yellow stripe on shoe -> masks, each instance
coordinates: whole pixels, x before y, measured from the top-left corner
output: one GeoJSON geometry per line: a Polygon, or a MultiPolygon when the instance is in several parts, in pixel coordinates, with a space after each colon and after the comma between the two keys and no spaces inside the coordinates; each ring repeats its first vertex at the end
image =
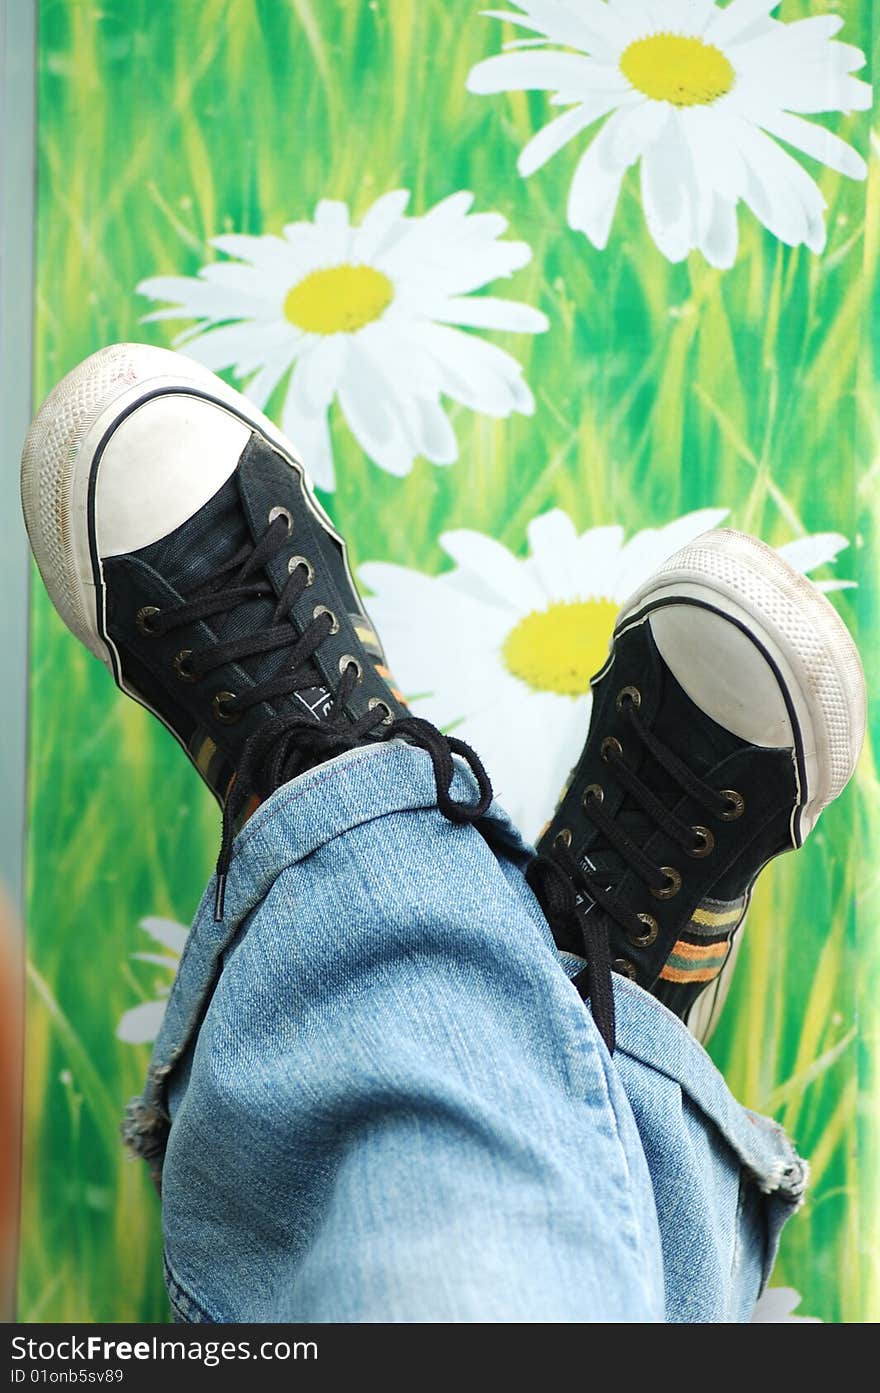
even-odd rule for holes
{"type": "Polygon", "coordinates": [[[720,927],[736,923],[742,917],[743,907],[741,903],[737,903],[732,909],[726,909],[722,911],[714,911],[700,908],[695,911],[692,917],[692,922],[697,925],[708,927],[720,927]]]}

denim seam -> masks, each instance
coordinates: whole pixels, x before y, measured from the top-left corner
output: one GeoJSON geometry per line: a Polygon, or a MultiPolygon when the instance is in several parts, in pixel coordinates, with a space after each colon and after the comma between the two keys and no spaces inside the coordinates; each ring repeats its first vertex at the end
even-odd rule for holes
{"type": "Polygon", "coordinates": [[[184,1307],[192,1307],[204,1323],[215,1324],[223,1323],[222,1318],[209,1313],[199,1300],[194,1297],[187,1288],[177,1277],[172,1268],[170,1260],[166,1251],[164,1258],[164,1264],[166,1284],[170,1304],[174,1307],[175,1311],[189,1321],[192,1313],[184,1307]]]}
{"type": "Polygon", "coordinates": [[[761,1193],[787,1203],[796,1209],[802,1205],[809,1178],[809,1164],[798,1155],[792,1142],[778,1123],[743,1107],[741,1111],[772,1136],[784,1153],[769,1164],[750,1154],[741,1139],[729,1131],[718,1118],[699,1087],[693,1087],[676,1072],[666,1069],[661,1061],[645,1058],[642,1054],[629,1050],[623,1045],[618,1045],[618,1050],[637,1063],[662,1075],[678,1088],[698,1109],[720,1138],[736,1156],[742,1170],[757,1186],[761,1193]]]}
{"type": "MultiPolygon", "coordinates": [[[[617,1111],[612,1098],[609,1080],[609,1067],[610,1061],[598,1036],[588,1029],[586,1017],[589,1013],[589,1008],[572,985],[571,990],[577,1000],[569,1014],[576,1023],[575,1032],[578,1043],[578,1053],[581,1060],[587,1054],[599,1062],[599,1075],[603,1092],[603,1109],[613,1118],[613,1126],[609,1131],[609,1139],[619,1154],[627,1181],[626,1194],[627,1221],[620,1231],[635,1255],[644,1250],[643,1234],[630,1198],[633,1191],[633,1180],[621,1134],[617,1111]]],[[[582,1087],[578,1096],[584,1096],[582,1087]]]]}
{"type": "MultiPolygon", "coordinates": [[[[663,1075],[682,1090],[711,1122],[718,1134],[738,1157],[742,1167],[765,1195],[772,1195],[798,1208],[802,1202],[809,1178],[809,1165],[798,1154],[792,1141],[777,1122],[743,1107],[741,1111],[775,1140],[781,1153],[772,1163],[766,1163],[750,1154],[740,1138],[732,1134],[706,1102],[705,1093],[701,1087],[692,1087],[683,1075],[688,1071],[668,1067],[663,1060],[650,1051],[629,1047],[627,1042],[618,1041],[618,1050],[640,1064],[663,1075]]],[[[660,1008],[664,1016],[664,1023],[675,1031],[687,1053],[706,1054],[704,1049],[679,1018],[654,999],[653,1005],[660,1008]]],[[[624,981],[618,989],[629,995],[639,994],[639,989],[624,981]]],[[[727,1084],[707,1054],[706,1060],[724,1088],[727,1084]]]]}

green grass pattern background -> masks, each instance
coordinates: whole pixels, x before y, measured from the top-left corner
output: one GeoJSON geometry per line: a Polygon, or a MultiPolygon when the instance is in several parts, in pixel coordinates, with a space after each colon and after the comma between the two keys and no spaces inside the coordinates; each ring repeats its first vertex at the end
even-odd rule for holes
{"type": "MultiPolygon", "coordinates": [[[[535,417],[496,422],[453,407],[461,460],[445,471],[420,461],[402,482],[369,463],[337,415],[333,425],[339,488],[326,502],[358,562],[382,558],[434,573],[447,563],[435,539],[447,527],[479,528],[525,555],[525,523],[556,504],[580,527],[616,522],[631,532],[706,505],[730,506],[733,523],[778,544],[807,531],[839,530],[853,540],[834,571],[860,584],[835,600],[877,673],[880,628],[874,544],[880,417],[875,361],[879,146],[865,186],[813,167],[828,201],[829,247],[822,257],[783,247],[743,211],[737,266],[719,274],[697,257],[673,267],[649,241],[632,173],[605,253],[565,227],[565,199],[581,140],[526,183],[515,173],[516,152],[550,112],[543,93],[481,99],[465,92],[467,71],[506,37],[474,0],[109,0],[41,0],[39,53],[39,207],[36,372],[38,398],[83,357],[110,341],[133,338],[167,345],[180,325],[140,325],[149,305],[133,289],[150,274],[192,274],[211,257],[207,239],[223,231],[278,231],[327,196],[348,200],[356,217],[385,190],[410,187],[417,213],[459,188],[475,191],[478,211],[500,210],[535,256],[503,292],[545,310],[552,324],[545,336],[492,336],[521,360],[538,402],[535,417]]],[[[171,739],[146,713],[118,696],[106,672],[67,634],[35,579],[32,630],[25,1199],[20,1314],[29,1321],[165,1320],[158,1203],[142,1166],[125,1158],[119,1142],[120,1111],[142,1082],[148,1051],[116,1041],[118,1018],[168,977],[130,955],[149,946],[137,922],[152,913],[188,922],[216,856],[219,814],[171,739]]],[[[779,861],[760,880],[730,1002],[711,1051],[739,1097],[790,1129],[814,1170],[808,1202],[786,1232],[774,1282],[803,1292],[802,1312],[833,1322],[880,1318],[880,1088],[878,1084],[877,771],[869,741],[856,782],[824,818],[802,854],[779,861]]],[[[871,51],[875,8],[868,0],[784,0],[781,18],[838,11],[847,19],[842,38],[871,51]]],[[[868,119],[833,117],[827,123],[869,156],[868,119]]]]}

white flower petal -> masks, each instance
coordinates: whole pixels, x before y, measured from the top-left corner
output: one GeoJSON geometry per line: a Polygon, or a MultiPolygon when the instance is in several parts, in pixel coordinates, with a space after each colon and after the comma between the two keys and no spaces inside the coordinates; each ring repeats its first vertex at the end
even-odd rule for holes
{"type": "Polygon", "coordinates": [[[261,409],[265,408],[270,398],[295,358],[295,353],[288,351],[268,356],[265,362],[253,377],[248,380],[244,391],[248,399],[261,409]]]}
{"type": "Polygon", "coordinates": [[[371,263],[386,250],[386,241],[391,240],[399,230],[411,197],[408,190],[395,190],[380,197],[368,210],[353,237],[353,251],[356,263],[371,263]]]}
{"type": "Polygon", "coordinates": [[[521,616],[544,608],[546,599],[539,585],[532,579],[523,563],[498,541],[478,532],[461,529],[440,534],[439,542],[444,551],[465,571],[482,578],[483,582],[491,587],[495,601],[501,608],[521,616]]]}
{"type": "Polygon", "coordinates": [[[299,408],[307,414],[326,412],[337,390],[346,363],[347,340],[345,335],[332,335],[318,340],[300,359],[296,372],[296,389],[299,408]]]}
{"type": "Polygon", "coordinates": [[[159,302],[167,302],[169,307],[145,315],[143,323],[165,319],[202,318],[210,320],[222,320],[238,317],[255,318],[253,299],[243,294],[224,296],[206,280],[196,277],[161,276],[147,279],[137,284],[136,293],[159,302]]]}
{"type": "Polygon", "coordinates": [[[499,646],[517,616],[448,586],[448,576],[429,577],[403,567],[373,562],[360,566],[358,575],[373,593],[366,600],[368,612],[380,631],[393,673],[405,694],[410,697],[421,694],[437,694],[432,719],[445,726],[465,715],[474,692],[490,692],[483,675],[487,666],[493,673],[496,665],[490,656],[499,646]],[[465,665],[468,675],[468,684],[449,684],[450,674],[465,665]]]}
{"type": "Polygon", "coordinates": [[[861,181],[867,177],[867,165],[861,156],[846,142],[822,126],[786,112],[774,112],[763,117],[760,123],[765,131],[847,177],[861,181]]]}
{"type": "Polygon", "coordinates": [[[487,296],[472,297],[452,297],[447,299],[442,309],[432,316],[439,322],[473,328],[534,334],[545,332],[549,327],[549,321],[543,313],[525,304],[487,296]]]}
{"type": "Polygon", "coordinates": [[[424,324],[410,328],[406,335],[416,346],[425,350],[433,359],[444,394],[483,414],[503,419],[513,412],[529,415],[534,411],[534,400],[523,378],[520,364],[505,351],[496,346],[452,328],[435,324],[424,324]]]}
{"type": "Polygon", "coordinates": [[[285,260],[270,268],[264,264],[254,265],[230,261],[217,261],[206,266],[199,272],[199,279],[211,287],[218,305],[223,307],[223,317],[230,317],[230,306],[246,302],[250,308],[245,317],[255,319],[270,318],[275,319],[283,315],[284,303],[289,291],[311,268],[291,251],[285,260]]]}
{"type": "Polygon", "coordinates": [[[696,244],[697,213],[695,183],[690,155],[685,143],[680,137],[676,123],[669,122],[669,134],[645,151],[641,165],[641,185],[644,214],[650,232],[657,246],[672,263],[683,261],[696,244]]]}
{"type": "Polygon", "coordinates": [[[733,0],[724,10],[718,10],[717,15],[705,30],[705,39],[717,46],[728,45],[756,27],[761,28],[768,28],[772,12],[779,7],[781,0],[733,0]]]}
{"type": "Polygon", "coordinates": [[[287,241],[274,235],[222,234],[211,239],[211,245],[229,257],[254,266],[258,265],[270,270],[279,266],[286,266],[290,263],[291,249],[287,241]]]}
{"type": "Polygon", "coordinates": [[[750,127],[743,122],[740,126],[739,145],[750,174],[743,195],[744,200],[764,225],[784,243],[795,246],[803,242],[815,252],[822,251],[825,243],[824,212],[825,204],[820,189],[797,162],[761,131],[750,127]]]}
{"type": "Polygon", "coordinates": [[[800,1293],[791,1288],[767,1288],[759,1298],[753,1312],[752,1323],[787,1323],[791,1322],[808,1323],[822,1323],[819,1318],[793,1315],[794,1310],[800,1305],[802,1299],[800,1293]]]}
{"type": "Polygon", "coordinates": [[[316,206],[314,217],[314,225],[325,231],[347,232],[350,226],[349,209],[343,201],[323,199],[316,206]]]}
{"type": "Polygon", "coordinates": [[[410,417],[410,403],[399,394],[397,386],[363,347],[352,341],[345,369],[341,377],[338,390],[339,402],[350,428],[364,450],[378,466],[399,477],[406,475],[410,470],[418,451],[410,417]]]}
{"type": "Polygon", "coordinates": [[[298,455],[304,462],[315,485],[326,490],[332,490],[335,482],[332,449],[326,407],[316,410],[310,399],[303,392],[298,382],[301,365],[297,365],[291,377],[282,412],[282,429],[296,449],[298,455]]]}
{"type": "Polygon", "coordinates": [[[562,89],[589,92],[593,65],[590,60],[582,56],[546,50],[532,50],[496,55],[477,64],[470,72],[467,79],[467,88],[470,92],[482,95],[513,91],[539,90],[556,91],[562,89]]]}
{"type": "Polygon", "coordinates": [[[288,341],[289,362],[296,356],[298,343],[303,338],[289,327],[275,324],[235,323],[210,329],[202,333],[184,335],[181,341],[185,341],[187,354],[215,372],[233,367],[239,375],[245,375],[255,370],[265,358],[278,350],[279,339],[288,341]]]}
{"type": "Polygon", "coordinates": [[[806,574],[820,566],[834,562],[841,551],[849,547],[849,540],[840,534],[832,533],[823,533],[805,536],[777,548],[778,553],[793,566],[806,574]]]}
{"type": "Polygon", "coordinates": [[[483,711],[469,715],[455,731],[481,754],[492,779],[497,798],[526,838],[534,842],[552,814],[565,780],[584,743],[588,729],[591,699],[588,695],[576,700],[551,693],[534,693],[499,667],[495,701],[483,711]]]}
{"type": "Polygon", "coordinates": [[[736,205],[721,195],[715,193],[712,203],[712,212],[706,227],[700,231],[698,244],[708,264],[721,270],[730,269],[735,263],[738,250],[738,223],[736,205]]]}
{"type": "Polygon", "coordinates": [[[526,529],[526,533],[532,558],[529,564],[545,593],[546,601],[556,601],[570,599],[577,595],[579,560],[577,532],[570,518],[562,509],[554,509],[532,520],[526,529]]]}
{"type": "Polygon", "coordinates": [[[699,37],[718,11],[714,0],[662,0],[661,4],[655,7],[655,16],[659,12],[659,22],[675,32],[699,37]]]}
{"type": "Polygon", "coordinates": [[[179,956],[183,952],[189,933],[189,928],[184,925],[166,918],[157,916],[146,916],[139,921],[139,927],[147,933],[155,940],[179,956]]]}
{"type": "Polygon", "coordinates": [[[619,51],[626,39],[626,29],[606,0],[515,0],[526,13],[526,18],[504,12],[487,11],[486,14],[544,34],[554,42],[596,53],[612,54],[619,51]]]}
{"type": "Polygon", "coordinates": [[[177,970],[178,964],[178,959],[156,953],[142,952],[135,952],[131,954],[133,960],[143,962],[169,970],[173,973],[177,970]]]}
{"type": "Polygon", "coordinates": [[[432,463],[446,465],[454,463],[458,458],[458,446],[454,430],[448,417],[439,402],[419,397],[415,402],[415,408],[418,418],[418,436],[419,444],[418,453],[432,463]]]}
{"type": "Polygon", "coordinates": [[[617,574],[624,535],[623,527],[616,525],[588,529],[577,541],[576,573],[578,578],[574,595],[580,599],[600,598],[611,599],[620,598],[614,580],[617,574]]]}
{"type": "Polygon", "coordinates": [[[720,523],[727,516],[727,509],[704,509],[686,515],[659,529],[646,529],[636,534],[621,550],[613,579],[615,597],[624,602],[661,565],[680,548],[720,523]]]}
{"type": "Polygon", "coordinates": [[[602,94],[582,102],[546,125],[526,144],[519,157],[518,170],[523,177],[528,177],[542,167],[571,140],[602,116],[613,110],[620,103],[617,94],[602,94]]]}
{"type": "Polygon", "coordinates": [[[167,1004],[165,1000],[145,1002],[125,1012],[117,1025],[116,1038],[126,1043],[139,1045],[153,1042],[157,1037],[163,1021],[167,1004]]]}
{"type": "Polygon", "coordinates": [[[567,216],[570,227],[574,230],[583,232],[597,249],[603,249],[607,244],[626,166],[612,160],[611,155],[615,133],[615,123],[623,119],[623,113],[619,111],[612,116],[593,141],[579,161],[569,192],[567,216]]]}
{"type": "Polygon", "coordinates": [[[772,95],[772,109],[788,111],[807,115],[832,111],[860,111],[870,108],[872,101],[872,88],[866,83],[842,73],[832,73],[815,65],[779,69],[779,65],[761,64],[725,101],[735,106],[749,119],[761,124],[762,115],[768,108],[768,93],[772,95]]]}

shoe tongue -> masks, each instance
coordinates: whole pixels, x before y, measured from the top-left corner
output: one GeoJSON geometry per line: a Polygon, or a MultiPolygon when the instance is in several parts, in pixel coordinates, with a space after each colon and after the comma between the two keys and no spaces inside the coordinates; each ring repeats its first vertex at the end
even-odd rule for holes
{"type": "MultiPolygon", "coordinates": [[[[688,766],[695,775],[702,778],[721,761],[743,747],[745,742],[720,726],[694,704],[662,661],[658,675],[661,685],[660,699],[651,729],[653,734],[688,766]]],[[[645,750],[637,772],[640,779],[661,801],[666,808],[673,809],[683,796],[678,784],[649,751],[645,750]]],[[[658,829],[653,820],[630,795],[626,793],[616,818],[618,825],[640,846],[644,846],[658,829]]],[[[609,883],[618,881],[628,868],[619,853],[600,841],[587,853],[596,870],[609,874],[609,883]]],[[[631,738],[635,743],[638,737],[633,734],[631,738]]]]}
{"type": "MultiPolygon", "coordinates": [[[[242,505],[236,471],[206,505],[171,534],[137,553],[186,599],[211,586],[218,572],[228,565],[247,543],[253,542],[242,505]]],[[[228,642],[272,626],[276,602],[272,594],[253,598],[207,620],[220,642],[228,642]]],[[[286,699],[276,698],[272,705],[280,706],[292,700],[299,706],[305,705],[316,719],[322,719],[328,713],[330,696],[317,669],[311,664],[302,670],[315,684],[286,699]]],[[[285,649],[241,660],[238,664],[258,683],[275,675],[288,661],[285,649]]],[[[232,584],[235,572],[224,577],[224,584],[232,584]]]]}

